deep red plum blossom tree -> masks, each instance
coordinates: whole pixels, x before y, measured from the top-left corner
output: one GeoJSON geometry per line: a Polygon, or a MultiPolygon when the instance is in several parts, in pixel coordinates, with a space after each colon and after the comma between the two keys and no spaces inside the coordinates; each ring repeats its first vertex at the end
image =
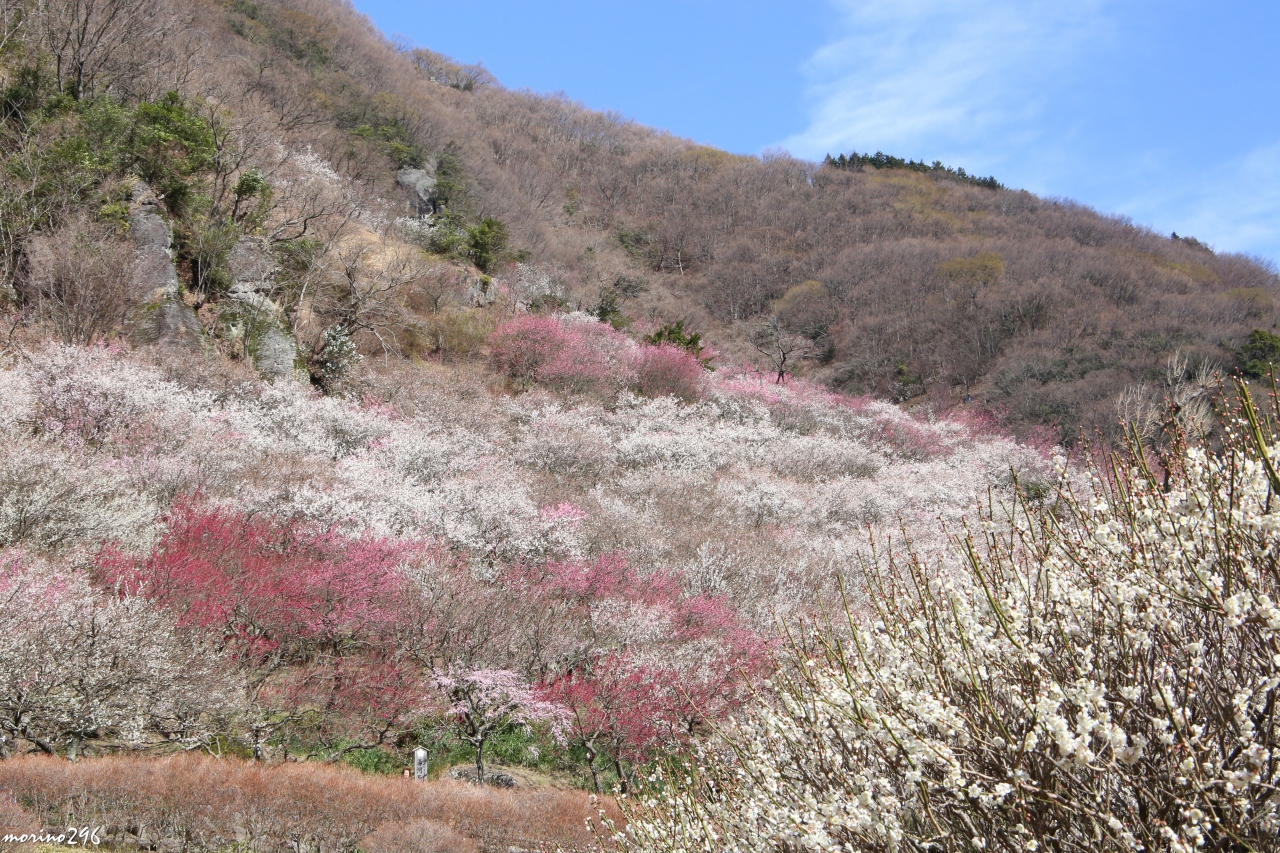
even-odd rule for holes
{"type": "Polygon", "coordinates": [[[526,619],[523,624],[537,632],[526,637],[532,648],[559,653],[559,659],[547,658],[540,675],[545,679],[544,694],[569,709],[571,736],[583,746],[589,772],[598,787],[597,757],[606,752],[624,787],[629,774],[627,768],[648,758],[654,750],[683,743],[707,719],[718,719],[744,699],[747,685],[761,672],[766,644],[745,626],[722,597],[686,594],[678,576],[670,573],[641,574],[617,553],[589,561],[568,561],[513,568],[508,581],[521,601],[528,602],[550,620],[526,619]]]}
{"type": "Polygon", "coordinates": [[[99,578],[125,595],[146,597],[174,615],[178,626],[202,629],[248,673],[253,745],[260,757],[264,740],[285,724],[306,725],[328,736],[332,719],[343,721],[342,734],[363,733],[356,746],[374,746],[394,737],[422,707],[412,679],[397,659],[398,637],[404,623],[417,615],[399,566],[413,555],[413,544],[372,537],[354,538],[310,527],[203,506],[194,499],[182,499],[172,508],[165,533],[149,555],[139,560],[109,548],[98,557],[99,578]]]}

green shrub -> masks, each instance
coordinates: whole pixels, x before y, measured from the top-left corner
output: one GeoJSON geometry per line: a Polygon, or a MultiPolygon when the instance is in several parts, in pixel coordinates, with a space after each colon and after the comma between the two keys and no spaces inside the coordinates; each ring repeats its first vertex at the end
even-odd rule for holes
{"type": "Polygon", "coordinates": [[[714,357],[702,358],[704,347],[701,333],[686,331],[683,319],[673,323],[665,324],[652,334],[644,337],[646,343],[656,346],[667,344],[686,350],[699,359],[705,369],[714,370],[710,363],[714,357]]]}
{"type": "Polygon", "coordinates": [[[1250,377],[1261,378],[1268,376],[1276,364],[1280,364],[1280,336],[1258,329],[1250,333],[1246,341],[1240,350],[1238,361],[1241,372],[1250,377]]]}
{"type": "Polygon", "coordinates": [[[401,773],[406,765],[405,760],[385,749],[377,748],[354,749],[343,756],[342,762],[365,773],[383,775],[393,775],[401,773]]]}
{"type": "Polygon", "coordinates": [[[466,192],[464,173],[460,158],[461,150],[457,143],[450,141],[436,157],[436,180],[435,193],[440,204],[450,208],[462,205],[466,192]]]}
{"type": "Polygon", "coordinates": [[[485,217],[480,223],[467,229],[466,234],[467,256],[479,269],[487,273],[493,271],[504,257],[509,238],[506,226],[495,218],[485,217]]]}
{"type": "Polygon", "coordinates": [[[623,228],[617,234],[618,243],[633,260],[640,261],[644,260],[652,242],[652,238],[642,231],[623,228]]]}
{"type": "Polygon", "coordinates": [[[140,103],[131,111],[103,102],[104,111],[115,113],[111,119],[125,119],[128,131],[121,144],[122,168],[134,171],[161,194],[170,212],[178,216],[186,211],[196,190],[194,179],[211,169],[218,152],[212,126],[209,121],[195,113],[190,105],[174,91],[158,101],[140,103]]]}
{"type": "Polygon", "coordinates": [[[621,297],[618,291],[612,287],[605,287],[601,289],[597,303],[592,313],[600,322],[607,323],[619,331],[629,325],[631,321],[621,310],[621,297]]]}

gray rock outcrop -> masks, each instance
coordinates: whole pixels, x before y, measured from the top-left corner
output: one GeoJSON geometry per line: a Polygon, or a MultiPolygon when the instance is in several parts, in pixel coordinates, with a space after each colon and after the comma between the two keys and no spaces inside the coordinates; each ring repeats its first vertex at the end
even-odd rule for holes
{"type": "Polygon", "coordinates": [[[262,335],[257,342],[253,358],[254,366],[265,379],[296,378],[296,362],[298,354],[296,341],[293,335],[276,326],[270,326],[262,335]]]}
{"type": "Polygon", "coordinates": [[[160,200],[147,185],[139,183],[135,186],[129,218],[129,233],[135,247],[134,280],[153,300],[177,295],[179,284],[172,257],[172,233],[168,222],[161,214],[160,200]]]}
{"type": "Polygon", "coordinates": [[[440,206],[436,193],[436,177],[433,171],[423,169],[403,168],[397,175],[397,183],[412,194],[411,205],[415,214],[419,217],[430,216],[437,212],[440,206]]]}
{"type": "Polygon", "coordinates": [[[194,311],[181,300],[178,277],[172,256],[172,235],[169,224],[162,214],[159,197],[145,184],[138,182],[134,189],[129,219],[130,235],[135,247],[133,278],[137,289],[144,294],[145,306],[135,326],[134,337],[145,343],[163,343],[190,349],[200,349],[203,339],[203,331],[194,311]]]}
{"type": "Polygon", "coordinates": [[[275,286],[274,278],[280,269],[269,254],[265,241],[248,237],[241,237],[230,252],[229,263],[232,281],[228,297],[279,320],[283,315],[281,307],[270,298],[275,286]]]}
{"type": "Polygon", "coordinates": [[[472,307],[485,307],[494,303],[496,299],[496,289],[488,276],[483,276],[472,281],[468,289],[467,300],[472,307]]]}
{"type": "Polygon", "coordinates": [[[274,286],[274,279],[280,268],[271,257],[265,240],[260,238],[242,237],[236,243],[229,256],[229,264],[232,281],[232,291],[243,290],[270,292],[274,286]]]}
{"type": "Polygon", "coordinates": [[[194,311],[180,300],[175,298],[148,305],[144,310],[144,315],[135,334],[142,342],[168,344],[191,350],[201,350],[204,338],[204,331],[194,311]]]}
{"type": "Polygon", "coordinates": [[[272,380],[296,377],[297,346],[295,336],[285,327],[283,310],[272,298],[279,267],[272,258],[265,241],[258,238],[242,237],[237,242],[228,257],[232,283],[227,297],[247,316],[242,326],[251,339],[248,346],[254,366],[263,377],[272,380]]]}

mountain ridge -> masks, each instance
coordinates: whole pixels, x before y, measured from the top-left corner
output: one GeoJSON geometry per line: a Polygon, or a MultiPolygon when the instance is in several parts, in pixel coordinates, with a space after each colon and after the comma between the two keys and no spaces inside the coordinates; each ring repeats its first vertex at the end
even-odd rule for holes
{"type": "MultiPolygon", "coordinates": [[[[554,97],[504,89],[482,66],[460,64],[428,49],[392,43],[349,3],[314,0],[203,2],[171,7],[128,35],[105,29],[111,50],[90,56],[70,89],[57,77],[32,98],[155,100],[174,90],[212,123],[218,164],[196,194],[221,191],[225,208],[241,197],[264,208],[257,222],[217,208],[191,217],[170,205],[181,277],[200,303],[220,298],[202,277],[225,289],[230,232],[265,235],[269,251],[295,266],[326,267],[324,288],[284,281],[276,295],[305,359],[315,360],[327,326],[343,321],[366,353],[449,357],[441,328],[476,323],[474,293],[487,277],[517,302],[541,310],[580,309],[646,334],[677,320],[702,333],[728,360],[772,370],[779,357],[796,373],[840,390],[942,409],[979,406],[1019,429],[1049,425],[1068,444],[1094,427],[1113,432],[1117,400],[1128,389],[1160,382],[1170,357],[1231,369],[1250,332],[1276,329],[1280,280],[1264,261],[1213,252],[1194,239],[1163,236],[1067,200],[1043,199],[941,166],[857,153],[816,165],[776,153],[760,158],[729,154],[554,97]],[[428,251],[395,287],[368,286],[381,303],[373,329],[341,297],[343,227],[378,231],[381,248],[415,243],[428,251]],[[395,182],[400,169],[436,170],[443,210],[430,234],[395,231],[414,203],[395,182]],[[337,181],[324,204],[298,187],[296,166],[310,156],[337,181]],[[232,185],[251,172],[263,178],[266,196],[234,195],[232,185]],[[427,274],[461,279],[420,292],[427,274]],[[543,293],[521,298],[529,277],[546,281],[543,293]]],[[[5,63],[12,104],[23,74],[40,50],[10,38],[5,63]]],[[[23,253],[16,249],[10,267],[20,271],[23,253]]]]}

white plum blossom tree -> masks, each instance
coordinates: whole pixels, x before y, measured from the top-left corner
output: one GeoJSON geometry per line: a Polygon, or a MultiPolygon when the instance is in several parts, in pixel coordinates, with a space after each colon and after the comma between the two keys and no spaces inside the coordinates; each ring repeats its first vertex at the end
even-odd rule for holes
{"type": "Polygon", "coordinates": [[[218,717],[235,711],[244,695],[237,677],[208,649],[201,647],[174,625],[172,618],[141,597],[108,595],[93,589],[81,572],[60,571],[11,551],[0,554],[0,737],[0,754],[24,741],[47,753],[76,757],[88,741],[111,742],[136,746],[160,743],[187,748],[202,745],[215,729],[218,717]]]}
{"type": "Polygon", "coordinates": [[[1091,470],[1092,480],[1082,490],[1063,484],[1052,502],[1013,504],[1009,520],[954,537],[961,563],[953,572],[919,559],[866,571],[866,597],[848,604],[848,625],[798,636],[757,711],[703,744],[699,766],[681,769],[631,808],[629,826],[615,838],[626,851],[1118,851],[1274,851],[1280,827],[1280,557],[1280,480],[1270,456],[1277,437],[1263,428],[1246,395],[1220,454],[1179,444],[1169,472],[1154,471],[1139,447],[1091,470]]]}

